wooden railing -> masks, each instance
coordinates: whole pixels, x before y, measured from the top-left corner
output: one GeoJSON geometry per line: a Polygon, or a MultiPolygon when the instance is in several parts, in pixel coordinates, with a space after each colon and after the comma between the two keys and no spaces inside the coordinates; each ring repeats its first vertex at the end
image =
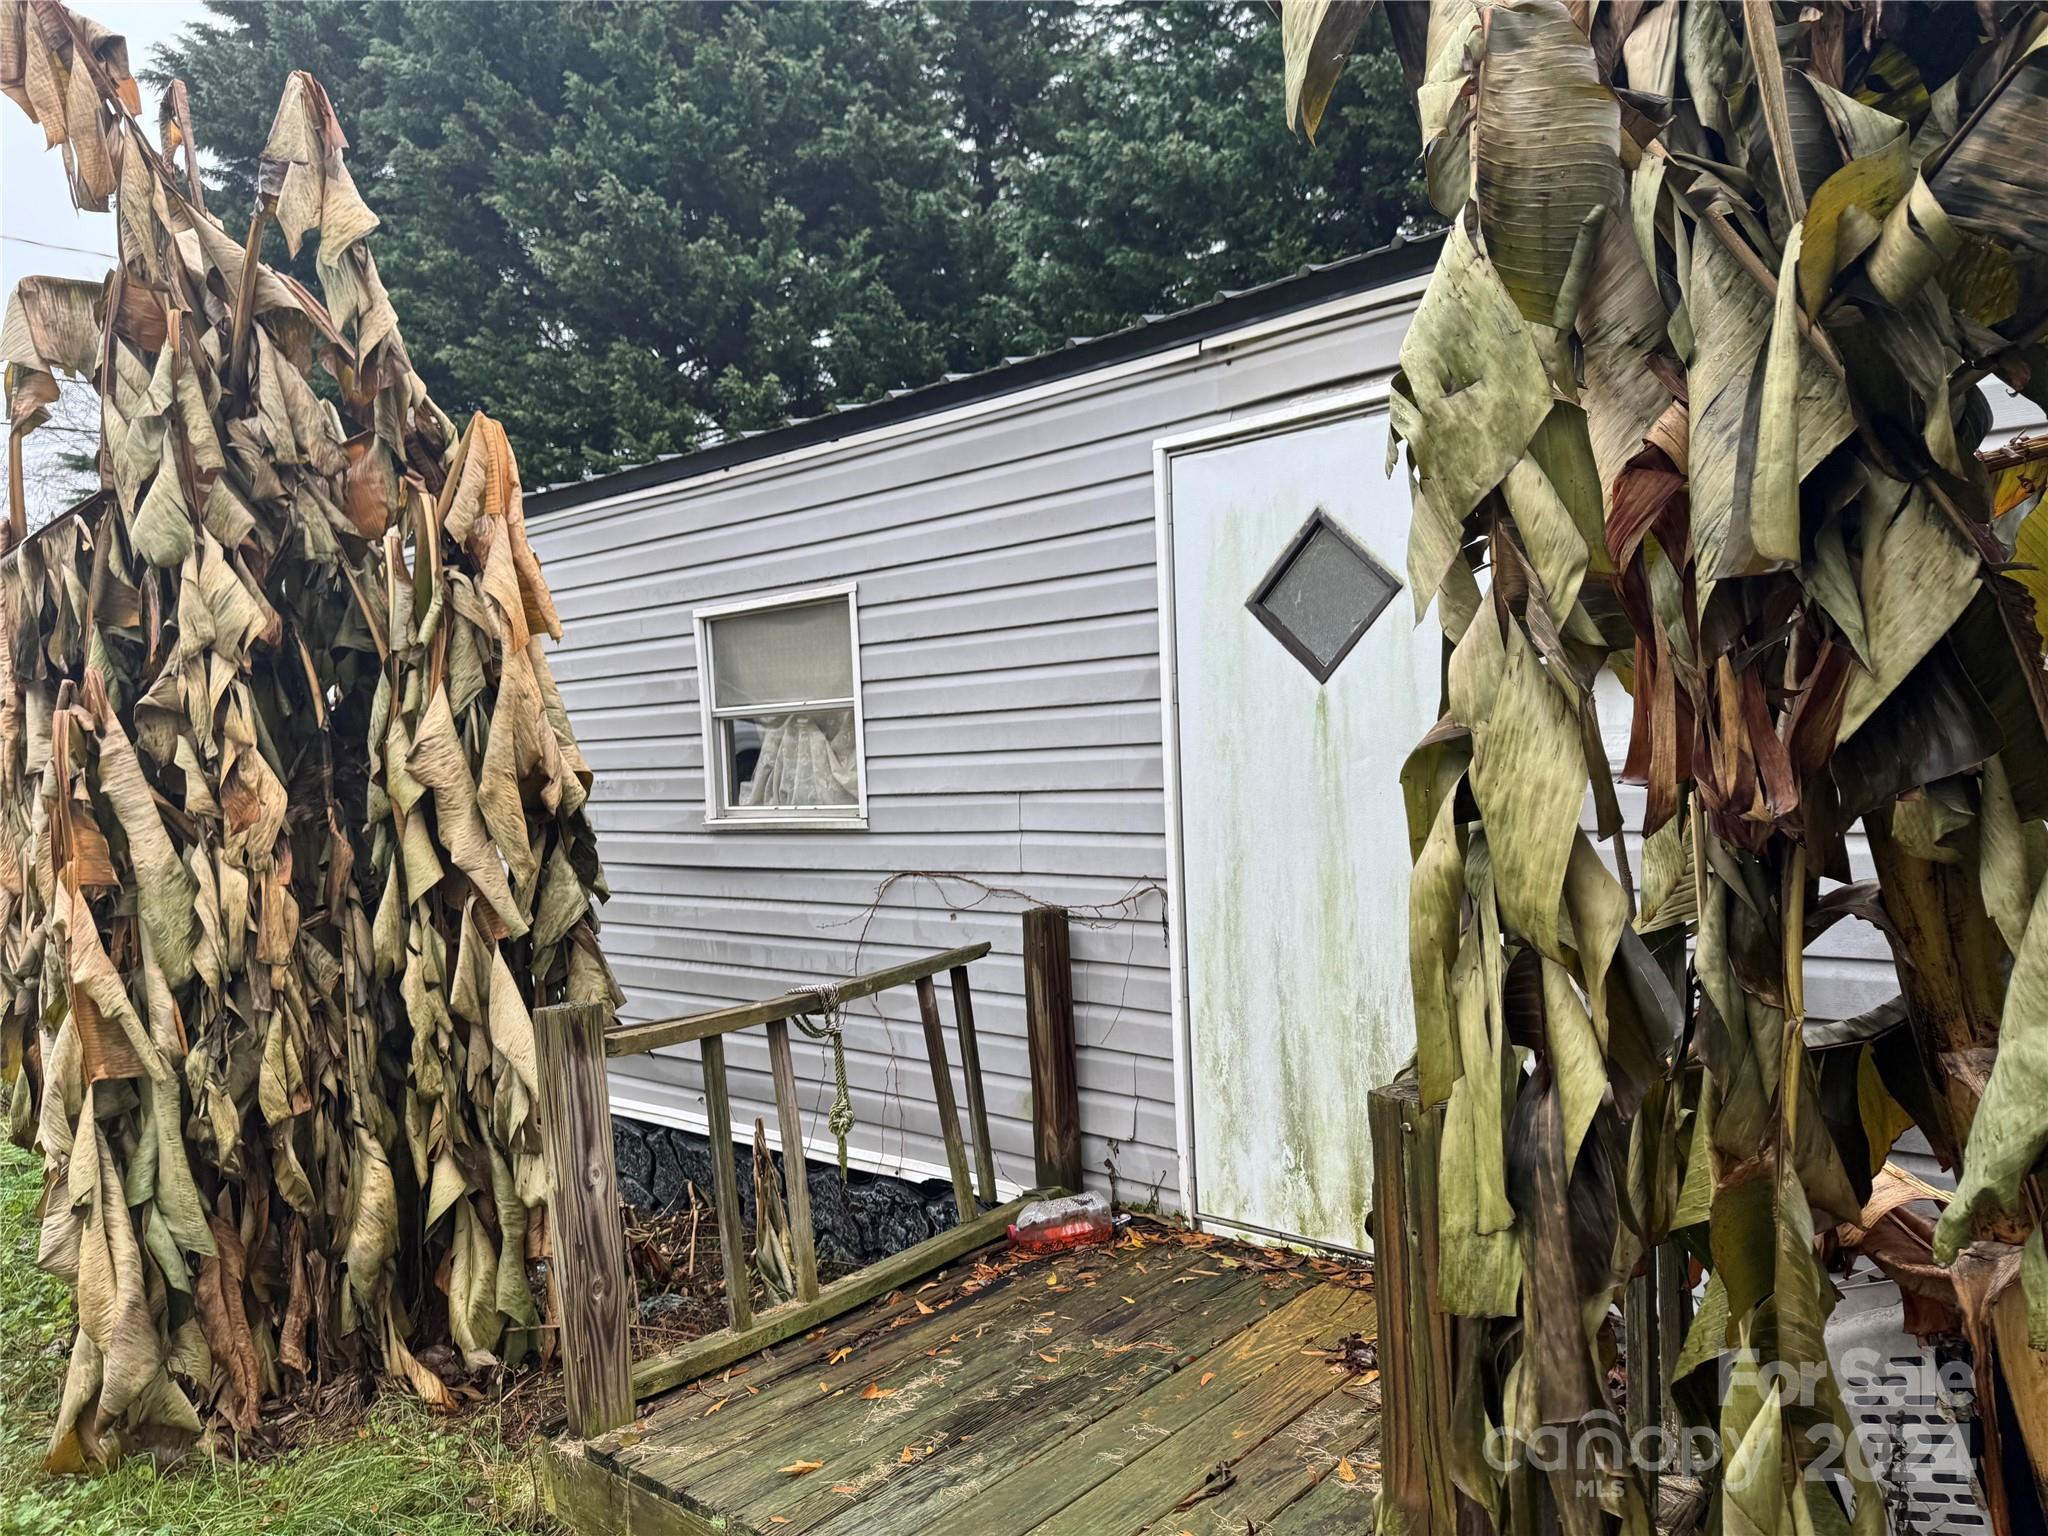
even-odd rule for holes
{"type": "MultiPolygon", "coordinates": [[[[816,1326],[997,1238],[1023,1201],[1000,1206],[968,968],[991,948],[982,942],[764,1000],[672,1019],[612,1027],[605,1007],[585,1004],[544,1007],[536,1014],[565,1395],[570,1433],[585,1439],[631,1421],[637,1401],[816,1326]],[[916,987],[934,1099],[959,1216],[957,1226],[822,1286],[818,1274],[789,1021],[905,985],[916,987]],[[729,1326],[675,1350],[632,1364],[630,1330],[634,1305],[613,1154],[605,1060],[695,1041],[701,1054],[729,1326]],[[784,1166],[784,1204],[797,1285],[793,1298],[756,1313],[734,1153],[725,1037],[755,1026],[765,1028],[784,1166]],[[960,1122],[935,979],[947,972],[966,1095],[967,1131],[960,1122]]],[[[1025,913],[1026,1006],[1033,1095],[1036,1193],[1079,1187],[1080,1156],[1067,915],[1055,907],[1025,913]]]]}

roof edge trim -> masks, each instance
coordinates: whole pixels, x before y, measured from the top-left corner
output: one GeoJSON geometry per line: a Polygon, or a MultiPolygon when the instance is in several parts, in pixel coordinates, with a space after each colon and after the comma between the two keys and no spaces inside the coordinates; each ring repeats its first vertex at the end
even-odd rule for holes
{"type": "Polygon", "coordinates": [[[1210,302],[1045,353],[929,384],[671,457],[526,494],[525,514],[531,518],[561,513],[589,503],[700,476],[929,416],[1138,358],[1424,274],[1434,266],[1441,235],[1433,233],[1297,272],[1261,285],[1224,294],[1210,302]]]}

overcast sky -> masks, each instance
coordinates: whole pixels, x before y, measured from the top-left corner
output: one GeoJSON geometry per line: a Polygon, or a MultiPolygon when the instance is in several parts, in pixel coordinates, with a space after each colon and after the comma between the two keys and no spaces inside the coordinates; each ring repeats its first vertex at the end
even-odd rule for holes
{"type": "MultiPolygon", "coordinates": [[[[103,279],[115,259],[114,214],[79,212],[72,206],[60,150],[46,149],[41,127],[30,122],[15,103],[0,97],[0,293],[10,294],[21,277],[37,274],[103,279]]],[[[76,8],[127,37],[131,68],[140,76],[155,45],[169,40],[183,26],[208,15],[203,5],[176,0],[85,0],[76,8]]],[[[31,521],[35,520],[41,498],[33,495],[36,483],[57,444],[48,432],[29,437],[25,479],[31,488],[31,521]]],[[[157,107],[156,94],[145,85],[143,122],[154,137],[157,107]]],[[[4,490],[5,469],[0,467],[0,490],[4,490]]]]}
{"type": "MultiPolygon", "coordinates": [[[[11,101],[0,101],[0,280],[9,293],[22,276],[39,273],[87,277],[102,277],[114,258],[113,214],[77,212],[71,205],[60,150],[45,149],[42,131],[11,101]],[[92,254],[53,249],[49,246],[75,247],[92,254]]],[[[203,5],[175,0],[86,0],[78,9],[127,37],[131,67],[140,76],[153,47],[170,39],[180,27],[207,16],[203,5]]],[[[145,86],[143,121],[153,136],[157,107],[156,94],[145,86]]]]}

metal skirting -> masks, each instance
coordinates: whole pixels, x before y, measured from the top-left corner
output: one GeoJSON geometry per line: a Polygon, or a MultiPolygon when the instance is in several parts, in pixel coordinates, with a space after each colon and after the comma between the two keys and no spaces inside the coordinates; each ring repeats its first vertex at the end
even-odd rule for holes
{"type": "Polygon", "coordinates": [[[1830,1321],[1827,1335],[1850,1417],[1886,1497],[1892,1536],[1989,1536],[1991,1527],[1973,1477],[1974,1401],[1966,1386],[1968,1375],[1953,1365],[1944,1370],[1934,1354],[1900,1330],[1900,1297],[1895,1285],[1868,1265],[1861,1265],[1841,1282],[1842,1300],[1830,1321]]]}

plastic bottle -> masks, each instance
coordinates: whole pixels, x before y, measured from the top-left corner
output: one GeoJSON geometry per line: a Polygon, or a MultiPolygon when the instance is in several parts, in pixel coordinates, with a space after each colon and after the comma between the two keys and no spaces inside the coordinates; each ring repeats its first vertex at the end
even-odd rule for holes
{"type": "Polygon", "coordinates": [[[1090,1192],[1075,1196],[1033,1202],[1021,1211],[1017,1221],[1007,1229],[1012,1246],[1028,1252],[1048,1252],[1108,1242],[1114,1235],[1114,1222],[1110,1203],[1099,1193],[1090,1192]]]}

